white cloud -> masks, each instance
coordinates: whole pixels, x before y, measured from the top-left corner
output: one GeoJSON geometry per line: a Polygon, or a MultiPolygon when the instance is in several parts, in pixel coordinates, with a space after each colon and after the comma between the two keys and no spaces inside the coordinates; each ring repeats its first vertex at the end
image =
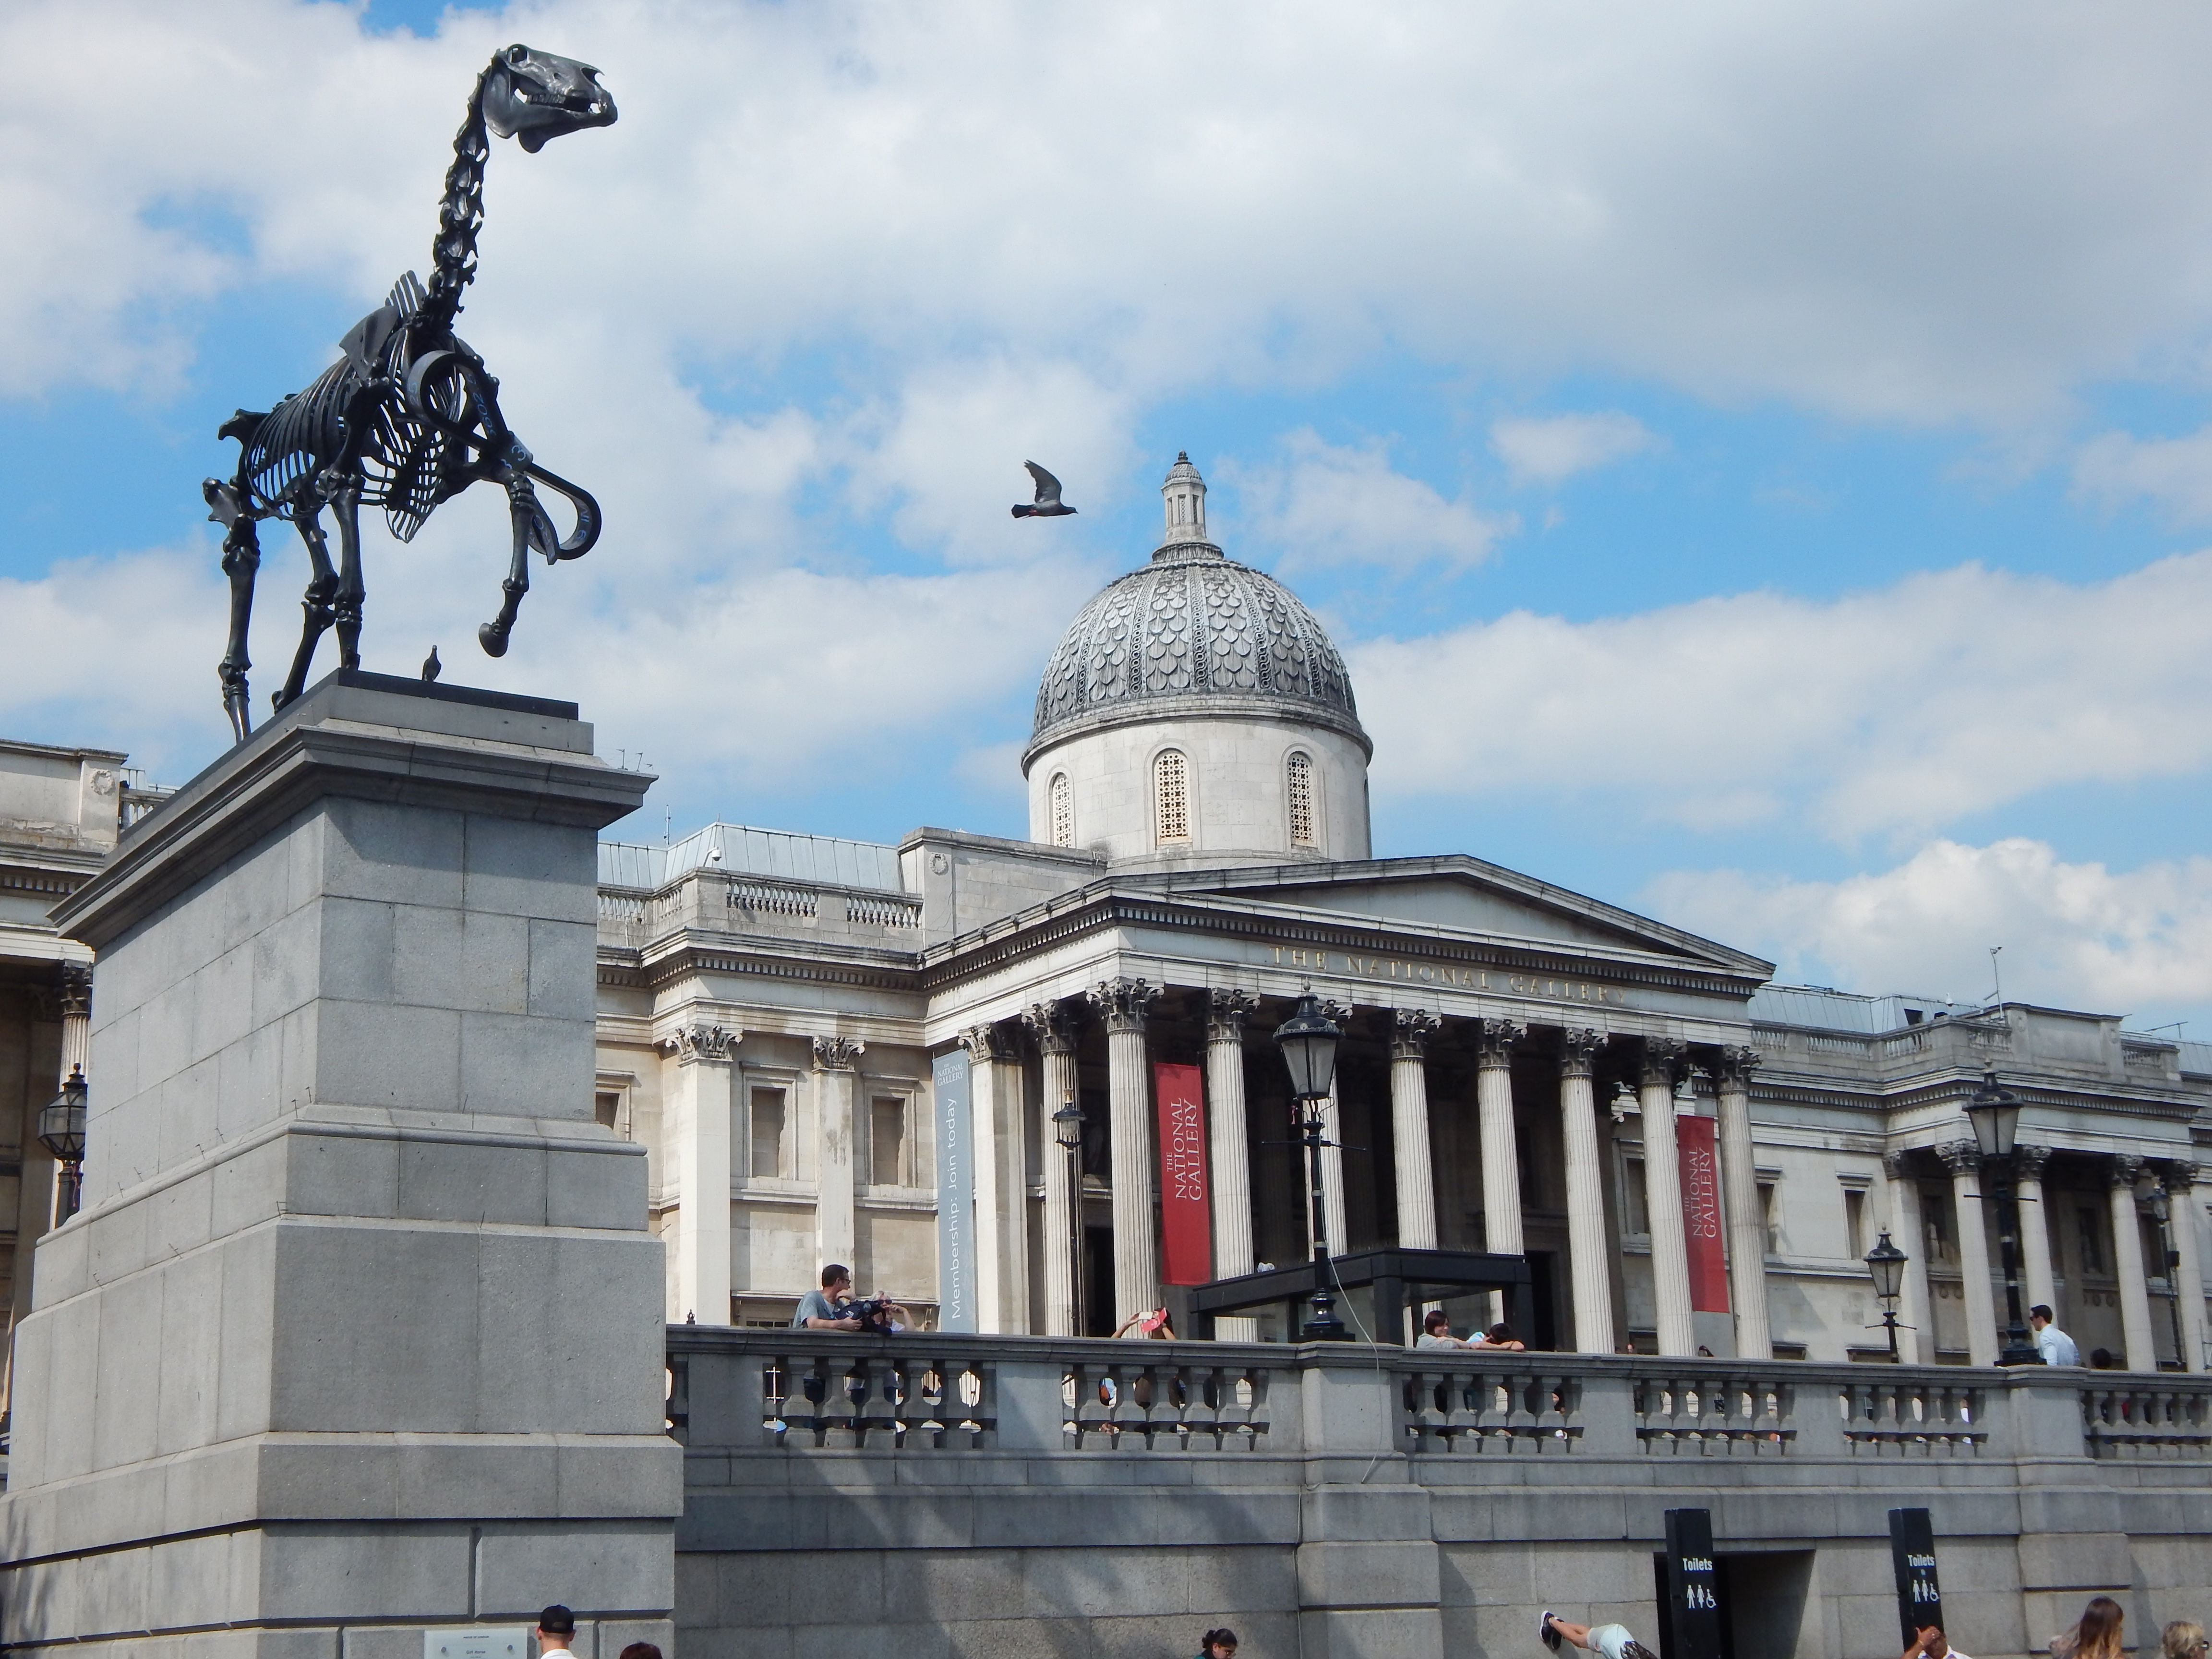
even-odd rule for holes
{"type": "Polygon", "coordinates": [[[2212,519],[2212,426],[2180,438],[2143,440],[2119,431],[2104,434],[2085,444],[2075,459],[2073,489],[2076,496],[2118,507],[2147,501],[2176,522],[2199,523],[2212,519]]]}
{"type": "Polygon", "coordinates": [[[1491,428],[1492,451],[1506,464],[1516,482],[1555,486],[1573,476],[1660,448],[1664,443],[1637,418],[1620,410],[1541,417],[1515,417],[1495,421],[1491,428]]]}
{"type": "Polygon", "coordinates": [[[1373,641],[1347,653],[1364,720],[1376,738],[1376,783],[1405,794],[1522,799],[1537,794],[1622,803],[1629,812],[1708,830],[1790,821],[1835,839],[1924,830],[2051,786],[2191,775],[2212,758],[2212,552],[2167,559],[2109,581],[2081,586],[1965,566],[1828,602],[1753,592],[1583,623],[1521,612],[1422,639],[1373,641]]]}
{"type": "Polygon", "coordinates": [[[1405,570],[1434,561],[1459,569],[1485,560],[1497,539],[1518,527],[1513,516],[1485,514],[1465,501],[1447,501],[1430,484],[1392,470],[1386,447],[1378,441],[1346,447],[1329,445],[1309,429],[1285,437],[1281,461],[1253,466],[1223,465],[1220,477],[1238,485],[1245,508],[1247,532],[1255,542],[1282,548],[1284,569],[1357,562],[1405,570]]]}
{"type": "Polygon", "coordinates": [[[1777,396],[1851,415],[2007,422],[2052,409],[2075,384],[2192,354],[2212,321],[2212,230],[2191,208],[2212,186],[2212,117],[2194,72],[2212,46],[2212,14],[2179,6],[2107,14],[1901,3],[1762,13],[1722,3],[1631,15],[1593,5],[1402,8],[1388,21],[1323,3],[1036,7],[960,0],[921,11],[857,0],[805,7],[686,0],[631,9],[570,0],[449,14],[437,40],[365,36],[351,9],[272,0],[24,0],[0,12],[0,54],[15,75],[0,187],[14,256],[0,273],[0,375],[15,390],[169,372],[192,345],[189,306],[218,289],[301,272],[343,280],[366,301],[426,251],[445,148],[471,74],[495,44],[524,35],[603,64],[623,121],[527,157],[500,143],[489,168],[480,307],[551,339],[578,316],[612,317],[647,355],[705,351],[757,362],[837,337],[911,360],[1069,357],[1119,397],[1264,375],[1309,376],[1386,339],[1444,360],[1543,368],[1598,364],[1723,397],[1777,396]]]}
{"type": "Polygon", "coordinates": [[[2140,1016],[2212,1006],[2212,858],[2157,863],[2118,873],[2098,863],[2067,863],[2043,842],[2013,838],[1979,847],[1934,840],[1896,867],[1831,882],[1759,878],[1737,871],[1670,872],[1652,881],[1644,897],[1655,914],[1695,930],[1773,954],[1784,979],[1810,979],[1875,994],[1903,990],[1974,1000],[1990,989],[1988,946],[2000,944],[2006,997],[2090,1011],[2140,1016]]]}

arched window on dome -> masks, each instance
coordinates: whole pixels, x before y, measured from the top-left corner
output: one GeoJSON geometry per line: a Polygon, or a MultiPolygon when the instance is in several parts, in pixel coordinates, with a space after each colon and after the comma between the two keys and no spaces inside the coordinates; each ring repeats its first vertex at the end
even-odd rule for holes
{"type": "Polygon", "coordinates": [[[1308,754],[1297,750],[1287,758],[1286,778],[1290,841],[1294,847],[1314,847],[1318,845],[1314,797],[1313,762],[1308,754]]]}
{"type": "Polygon", "coordinates": [[[1171,749],[1162,751],[1153,762],[1155,834],[1158,843],[1188,842],[1190,839],[1188,763],[1183,752],[1171,749]]]}
{"type": "Polygon", "coordinates": [[[1049,819],[1051,844],[1059,847],[1073,847],[1075,843],[1071,784],[1066,773],[1057,773],[1052,777],[1049,786],[1049,819]]]}

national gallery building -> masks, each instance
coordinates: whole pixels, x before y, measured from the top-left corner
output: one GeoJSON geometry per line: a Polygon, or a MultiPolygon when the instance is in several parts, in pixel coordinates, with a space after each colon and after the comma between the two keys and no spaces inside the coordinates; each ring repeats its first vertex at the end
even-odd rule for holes
{"type": "MultiPolygon", "coordinates": [[[[1323,1164],[1327,1237],[1339,1251],[1383,1244],[1525,1255],[1532,1277],[1519,1334],[1533,1348],[1840,1359],[1889,1355],[1864,1256],[1884,1231],[1907,1255],[1899,1316],[1904,1359],[1992,1364],[2004,1307],[1996,1217],[1963,1108],[1990,1072],[2025,1102],[2016,1159],[2024,1286],[2080,1344],[2130,1370],[2206,1369],[2205,1210],[2197,1149],[2212,1138],[2212,1047],[2124,1031],[2118,1016],[1776,987],[1759,957],[1470,856],[1371,857],[1365,733],[1340,656],[1295,596],[1209,540],[1203,480],[1184,458],[1167,475],[1164,544],[1085,606],[1045,660],[1028,748],[1029,840],[921,828],[894,847],[715,823],[672,846],[600,845],[597,1090],[599,1121],[647,1148],[672,1322],[781,1326],[830,1261],[947,1328],[1098,1335],[1162,1304],[1187,1333],[1185,1285],[1310,1255],[1307,1183],[1276,1029],[1310,991],[1344,1028],[1323,1164]]],[[[40,1112],[84,1054],[88,952],[56,937],[46,911],[96,872],[149,793],[132,790],[120,755],[0,744],[0,1271],[25,1309],[30,1243],[52,1223],[56,1164],[38,1141],[40,1112]]],[[[1291,1336],[1279,1307],[1219,1324],[1221,1336],[1291,1336]]],[[[1482,1294],[1446,1304],[1457,1329],[1497,1316],[1482,1294]]],[[[1370,1331],[1376,1310],[1355,1291],[1342,1311],[1370,1331]]]]}

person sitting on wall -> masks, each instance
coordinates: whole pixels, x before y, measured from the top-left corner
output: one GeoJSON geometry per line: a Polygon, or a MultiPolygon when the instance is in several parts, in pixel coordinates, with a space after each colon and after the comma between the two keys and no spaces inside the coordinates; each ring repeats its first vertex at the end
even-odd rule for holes
{"type": "Polygon", "coordinates": [[[2037,1304],[2029,1310],[2029,1323],[2035,1334],[2035,1345],[2045,1365],[2078,1366],[2081,1363],[2079,1350],[2074,1340],[2054,1324],[2051,1308],[2045,1304],[2037,1304]]]}

